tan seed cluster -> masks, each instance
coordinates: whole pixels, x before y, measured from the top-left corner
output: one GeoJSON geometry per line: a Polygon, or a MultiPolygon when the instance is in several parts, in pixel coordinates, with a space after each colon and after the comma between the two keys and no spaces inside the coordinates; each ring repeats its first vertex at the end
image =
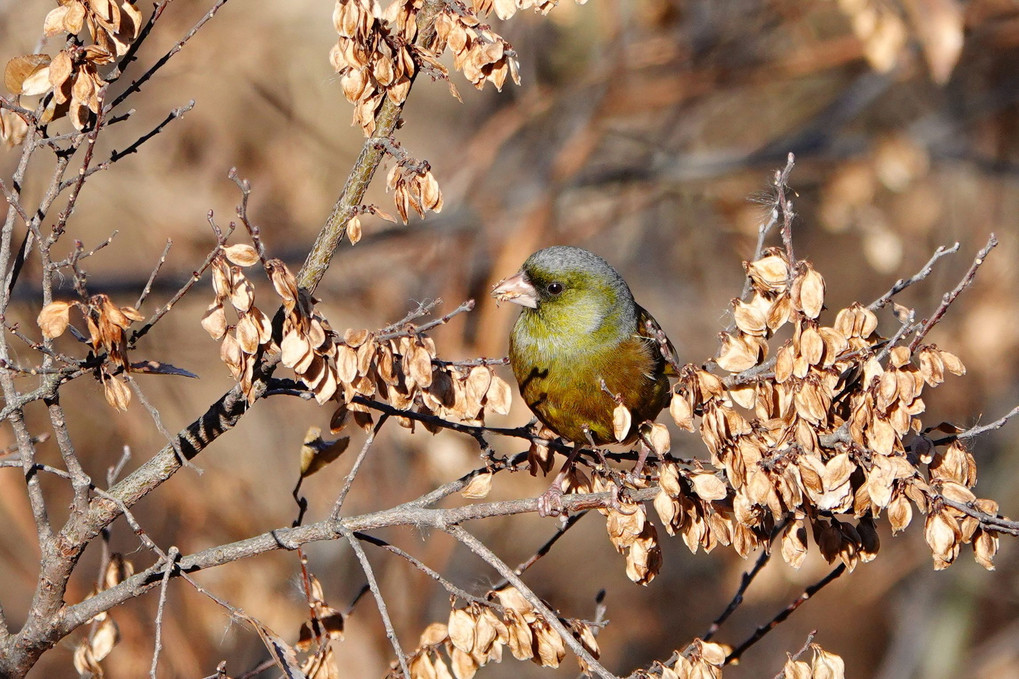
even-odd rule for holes
{"type": "MultiPolygon", "coordinates": [[[[143,16],[134,5],[126,0],[119,5],[111,0],[59,0],[59,6],[48,13],[44,21],[44,32],[47,38],[62,33],[77,35],[86,27],[94,44],[67,47],[51,58],[45,54],[24,55],[10,59],[5,70],[5,85],[13,94],[31,96],[53,93],[42,122],[49,122],[67,114],[77,130],[83,129],[92,114],[99,114],[100,93],[105,84],[99,70],[124,55],[140,33],[143,16]]],[[[0,133],[5,126],[0,122],[0,133]]]]}
{"type": "MultiPolygon", "coordinates": [[[[81,640],[76,647],[73,656],[73,665],[80,675],[104,676],[104,670],[100,663],[106,658],[120,640],[119,627],[108,612],[103,612],[92,619],[93,627],[91,633],[81,640]]],[[[89,594],[93,596],[104,590],[112,588],[134,573],[134,566],[119,553],[112,553],[103,575],[102,583],[89,594]]]]}
{"type": "Polygon", "coordinates": [[[659,469],[661,492],[654,505],[669,533],[680,533],[691,549],[729,543],[743,556],[753,550],[778,522],[789,519],[782,538],[782,555],[797,567],[806,555],[808,528],[825,560],[842,560],[849,568],[874,557],[879,547],[874,519],[885,512],[895,532],[909,524],[914,506],[927,515],[925,533],[938,569],[952,563],[961,544],[972,543],[978,561],[989,568],[998,541],[964,513],[945,504],[940,497],[996,511],[990,500],[977,500],[970,490],[976,481],[975,464],[960,442],[936,450],[920,419],[925,410],[922,390],[942,384],[946,373],[962,374],[966,371],[958,357],[933,345],[885,347],[887,341],[877,334],[878,320],[873,312],[857,303],[837,313],[830,327],[820,323],[825,291],[824,280],[807,261],[791,267],[782,250],[771,249],[745,267],[753,288],[748,299],[733,302],[733,330],[723,334],[716,363],[731,374],[725,380],[693,365],[683,368],[669,410],[678,426],[700,434],[725,482],[714,474],[663,463],[659,469]],[[772,351],[776,332],[791,325],[791,338],[772,351]],[[772,371],[761,367],[773,352],[772,371]]]}
{"type": "Polygon", "coordinates": [[[330,51],[330,61],[341,78],[341,85],[347,100],[355,106],[354,121],[369,138],[375,131],[375,116],[385,97],[401,105],[409,92],[411,81],[416,71],[416,66],[408,47],[413,41],[416,34],[416,14],[422,3],[418,0],[391,3],[384,16],[378,0],[337,0],[332,18],[340,38],[330,51]]]}
{"type": "Polygon", "coordinates": [[[255,286],[245,277],[243,269],[254,264],[260,260],[258,253],[249,245],[238,244],[224,249],[222,254],[217,255],[211,265],[215,299],[203,316],[202,325],[212,338],[221,341],[220,358],[226,364],[235,380],[239,382],[249,402],[257,398],[253,388],[254,369],[263,350],[272,343],[272,331],[270,319],[254,305],[255,286]],[[228,325],[226,313],[227,304],[233,309],[238,321],[232,326],[228,325]]]}
{"type": "Polygon", "coordinates": [[[90,296],[87,303],[62,301],[54,301],[44,307],[36,320],[45,338],[54,339],[63,334],[70,324],[70,310],[73,306],[81,312],[88,330],[89,343],[95,356],[107,356],[99,368],[99,377],[103,384],[105,397],[110,405],[120,410],[126,410],[131,400],[131,393],[124,376],[117,373],[130,370],[127,355],[127,340],[125,332],[133,322],[143,320],[143,316],[132,306],[117,307],[104,293],[90,296]]]}
{"type": "Polygon", "coordinates": [[[479,91],[489,81],[500,91],[508,76],[515,84],[519,84],[519,64],[510,44],[480,21],[479,16],[491,10],[491,2],[480,2],[481,9],[456,11],[448,7],[435,20],[436,38],[430,47],[434,55],[440,55],[448,48],[453,55],[454,69],[460,71],[479,91]]]}
{"type": "MultiPolygon", "coordinates": [[[[602,515],[606,516],[606,528],[610,541],[616,550],[625,557],[625,570],[627,577],[637,584],[648,585],[659,574],[663,561],[656,528],[648,518],[643,504],[621,501],[618,506],[599,510],[602,515]]],[[[611,490],[613,480],[596,477],[592,491],[597,492],[611,490]]]]}
{"type": "Polygon", "coordinates": [[[396,208],[402,220],[406,224],[411,209],[423,218],[426,211],[440,213],[443,206],[442,193],[427,163],[397,163],[390,171],[387,178],[387,188],[393,192],[396,208]]]}
{"type": "MultiPolygon", "coordinates": [[[[509,19],[518,11],[532,8],[537,12],[546,15],[558,4],[558,0],[473,0],[473,10],[479,15],[487,15],[494,11],[499,18],[503,20],[509,19]]],[[[578,0],[578,4],[585,4],[587,0],[578,0]]]]}
{"type": "Polygon", "coordinates": [[[677,652],[675,661],[671,667],[663,665],[657,668],[661,679],[722,679],[722,668],[731,649],[727,646],[695,639],[683,652],[677,652]]]}
{"type": "Polygon", "coordinates": [[[811,644],[812,658],[810,663],[790,658],[786,663],[783,669],[785,679],[845,679],[845,668],[844,661],[838,656],[825,650],[816,644],[811,644]]]}
{"type": "MultiPolygon", "coordinates": [[[[436,679],[441,677],[463,679],[472,679],[480,668],[491,662],[501,662],[505,648],[518,660],[529,660],[543,667],[559,667],[566,655],[566,646],[559,634],[551,628],[519,591],[511,586],[488,594],[488,600],[498,600],[498,607],[475,602],[465,608],[453,609],[446,624],[434,623],[426,628],[420,639],[418,648],[407,657],[411,679],[436,679]]],[[[581,620],[565,620],[572,633],[595,658],[599,655],[598,645],[591,626],[581,620]]],[[[388,677],[399,677],[399,670],[394,666],[388,677]]]]}
{"type": "MultiPolygon", "coordinates": [[[[408,324],[387,334],[349,329],[339,336],[316,307],[317,300],[298,286],[295,278],[283,262],[277,259],[265,261],[265,270],[282,303],[284,313],[279,344],[273,339],[271,320],[254,305],[254,287],[242,270],[260,261],[257,252],[249,245],[228,246],[212,263],[215,297],[201,323],[213,338],[221,341],[221,357],[250,400],[256,396],[253,390],[254,367],[265,352],[279,352],[281,363],[292,370],[320,404],[333,400],[340,404],[333,418],[332,433],[342,430],[349,410],[360,426],[371,426],[370,409],[353,401],[357,397],[386,400],[395,407],[445,419],[477,424],[483,423],[486,411],[507,414],[512,400],[511,388],[486,365],[463,366],[437,361],[434,341],[408,324]],[[225,306],[232,306],[238,318],[236,325],[228,325],[225,306]]],[[[397,418],[402,425],[413,428],[414,421],[408,418],[397,418]]]]}
{"type": "MultiPolygon", "coordinates": [[[[340,38],[330,51],[331,64],[340,76],[345,98],[355,106],[353,120],[369,138],[375,132],[375,116],[387,96],[393,103],[402,104],[408,95],[413,78],[420,69],[426,68],[436,77],[447,79],[447,71],[438,58],[448,47],[453,55],[453,65],[479,90],[489,81],[500,90],[508,77],[519,84],[519,67],[511,46],[478,18],[493,10],[492,1],[474,2],[474,9],[461,5],[444,7],[435,20],[435,35],[428,45],[413,45],[417,34],[417,15],[423,4],[422,0],[393,0],[384,11],[377,0],[337,0],[332,18],[340,38]]],[[[495,8],[499,16],[510,16],[519,8],[534,6],[545,13],[555,4],[547,0],[500,0],[495,8]]]]}
{"type": "Polygon", "coordinates": [[[726,486],[715,473],[707,470],[685,469],[672,462],[665,462],[659,468],[659,480],[660,492],[656,495],[654,506],[669,535],[680,535],[691,552],[696,553],[699,548],[709,552],[719,545],[731,546],[744,558],[760,544],[761,537],[754,527],[754,523],[738,521],[726,486]]]}

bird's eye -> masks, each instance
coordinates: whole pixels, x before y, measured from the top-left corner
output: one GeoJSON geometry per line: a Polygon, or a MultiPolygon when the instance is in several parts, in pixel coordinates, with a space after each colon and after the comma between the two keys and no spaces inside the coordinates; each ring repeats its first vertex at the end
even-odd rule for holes
{"type": "Polygon", "coordinates": [[[564,287],[562,283],[558,282],[551,282],[546,288],[549,293],[553,295],[558,295],[563,291],[564,287]]]}

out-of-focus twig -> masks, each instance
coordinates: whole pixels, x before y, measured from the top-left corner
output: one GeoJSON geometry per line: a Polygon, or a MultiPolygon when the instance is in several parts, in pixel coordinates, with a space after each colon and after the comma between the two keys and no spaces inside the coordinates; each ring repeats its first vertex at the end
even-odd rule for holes
{"type": "MultiPolygon", "coordinates": [[[[391,136],[396,129],[404,105],[395,103],[386,96],[375,119],[375,132],[373,137],[366,139],[343,188],[296,278],[299,286],[313,292],[322,280],[333,258],[333,254],[346,232],[346,224],[360,209],[365,193],[386,153],[379,141],[391,136]]],[[[442,0],[427,0],[417,15],[418,34],[415,40],[415,45],[427,45],[435,35],[434,19],[447,3],[442,0]]]]}
{"type": "Polygon", "coordinates": [[[762,638],[784,621],[804,603],[822,589],[847,571],[845,564],[840,564],[818,582],[805,589],[803,593],[792,602],[769,622],[757,628],[749,638],[733,650],[726,658],[726,664],[732,664],[739,661],[743,653],[758,642],[762,638]]]}
{"type": "Polygon", "coordinates": [[[992,233],[984,247],[977,254],[971,266],[955,288],[944,295],[939,306],[932,315],[917,332],[909,346],[910,352],[914,352],[919,346],[927,334],[944,316],[948,309],[961,293],[971,285],[978,270],[991,250],[999,244],[996,236],[992,233]]]}
{"type": "Polygon", "coordinates": [[[876,311],[884,307],[891,301],[893,297],[912,285],[925,279],[932,273],[934,265],[941,257],[958,252],[961,243],[957,242],[952,247],[939,246],[928,261],[920,271],[908,279],[899,279],[889,290],[866,307],[872,311],[876,311]]]}

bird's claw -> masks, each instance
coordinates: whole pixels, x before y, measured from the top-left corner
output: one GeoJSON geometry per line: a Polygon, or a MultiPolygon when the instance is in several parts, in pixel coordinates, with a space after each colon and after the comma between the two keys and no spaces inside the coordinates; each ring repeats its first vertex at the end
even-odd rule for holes
{"type": "Polygon", "coordinates": [[[635,488],[645,487],[646,485],[642,472],[636,472],[632,470],[623,474],[620,483],[635,488]]]}
{"type": "Polygon", "coordinates": [[[564,511],[563,503],[562,499],[564,495],[562,488],[557,482],[546,490],[538,499],[538,513],[540,517],[558,516],[562,515],[564,511]]]}
{"type": "Polygon", "coordinates": [[[628,512],[623,509],[623,504],[621,501],[622,491],[625,489],[617,483],[612,483],[610,490],[610,498],[607,507],[613,511],[624,514],[628,514],[633,512],[628,512]]]}

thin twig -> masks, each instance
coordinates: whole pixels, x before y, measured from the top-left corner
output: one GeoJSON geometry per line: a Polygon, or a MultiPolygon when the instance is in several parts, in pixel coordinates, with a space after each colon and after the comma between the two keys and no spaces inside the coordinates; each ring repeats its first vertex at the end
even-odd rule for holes
{"type": "Polygon", "coordinates": [[[961,293],[971,285],[978,270],[991,250],[999,244],[996,236],[992,233],[984,247],[979,251],[972,264],[957,286],[952,290],[944,295],[939,306],[933,315],[926,321],[909,346],[910,352],[914,352],[919,346],[929,331],[938,323],[961,293]]]}
{"type": "Polygon", "coordinates": [[[379,588],[371,565],[359,541],[351,530],[341,530],[354,552],[366,577],[372,593],[375,598],[377,607],[381,616],[391,645],[396,655],[405,679],[411,677],[408,667],[406,657],[403,651],[389,615],[387,606],[379,588]]]}
{"type": "Polygon", "coordinates": [[[918,325],[915,320],[915,313],[911,308],[907,318],[901,321],[900,327],[896,332],[884,345],[875,357],[879,363],[885,360],[891,351],[906,334],[915,329],[918,325]]]}
{"type": "MultiPolygon", "coordinates": [[[[817,633],[817,630],[812,630],[807,636],[806,640],[798,651],[790,656],[789,659],[793,661],[797,660],[808,650],[814,639],[817,633]]],[[[773,679],[790,679],[785,673],[783,669],[782,671],[775,675],[773,679]]]]}
{"type": "Polygon", "coordinates": [[[1016,406],[1005,415],[994,421],[984,425],[977,426],[954,435],[943,438],[933,442],[935,446],[948,444],[954,440],[967,440],[988,432],[1002,428],[1011,418],[1019,414],[1019,406],[1016,406]]]}
{"type": "MultiPolygon", "coordinates": [[[[105,99],[106,90],[104,86],[97,94],[100,107],[92,128],[86,136],[86,148],[84,156],[75,178],[67,184],[71,189],[65,208],[58,214],[57,221],[48,239],[47,250],[65,230],[66,224],[75,207],[93,158],[96,140],[100,131],[104,128],[105,122],[104,110],[101,106],[105,99]]],[[[61,182],[58,186],[58,192],[62,192],[66,187],[61,182]]]]}
{"type": "Polygon", "coordinates": [[[117,63],[114,69],[106,76],[107,82],[112,82],[120,78],[125,67],[135,60],[136,53],[145,42],[157,22],[166,8],[173,0],[160,0],[160,2],[155,3],[153,11],[148,20],[138,33],[138,37],[130,44],[126,52],[117,63]]]}
{"type": "Polygon", "coordinates": [[[132,375],[125,373],[125,376],[139,400],[139,401],[147,411],[152,419],[157,429],[166,439],[177,455],[179,464],[183,467],[188,467],[200,475],[203,471],[187,459],[183,452],[178,436],[171,433],[164,425],[158,410],[148,401],[137,382],[132,375]]]}
{"type": "Polygon", "coordinates": [[[71,477],[73,493],[72,507],[74,512],[82,512],[87,511],[89,499],[89,489],[92,484],[92,480],[82,467],[77,457],[70,433],[68,429],[64,411],[58,400],[54,399],[48,403],[47,411],[56,442],[65,466],[71,477]]]}
{"type": "Polygon", "coordinates": [[[112,150],[108,160],[102,164],[103,169],[117,162],[127,156],[138,152],[142,145],[160,133],[172,122],[181,118],[195,107],[195,100],[191,100],[186,104],[171,110],[164,119],[149,131],[141,136],[122,151],[112,150]]]}
{"type": "Polygon", "coordinates": [[[227,610],[231,615],[247,623],[257,632],[265,647],[270,653],[275,664],[284,672],[286,677],[298,677],[302,676],[295,651],[277,634],[264,623],[240,609],[231,605],[224,600],[216,596],[199,584],[186,573],[178,569],[177,573],[197,591],[227,610]]]}
{"type": "Polygon", "coordinates": [[[701,638],[705,641],[712,639],[722,625],[738,608],[742,604],[745,593],[756,577],[769,561],[772,553],[770,549],[764,548],[754,565],[750,570],[743,573],[739,587],[726,609],[711,625],[701,638]]]}
{"type": "Polygon", "coordinates": [[[260,236],[260,228],[256,225],[250,222],[247,211],[251,190],[251,185],[248,180],[240,178],[237,173],[236,168],[231,168],[228,174],[228,178],[236,184],[241,193],[241,201],[236,208],[236,212],[242,223],[245,227],[254,246],[264,266],[266,262],[265,252],[265,248],[260,236]]]}
{"type": "Polygon", "coordinates": [[[150,293],[155,280],[160,270],[167,260],[168,254],[173,244],[172,239],[168,238],[165,246],[158,261],[157,262],[135,304],[135,309],[140,309],[150,293]]]}
{"type": "Polygon", "coordinates": [[[383,414],[367,437],[350,471],[346,477],[340,492],[334,504],[330,517],[333,520],[337,519],[340,515],[344,501],[352,486],[354,480],[375,438],[382,427],[388,419],[389,414],[383,414]]]}
{"type": "Polygon", "coordinates": [[[795,214],[792,209],[792,201],[786,198],[787,183],[795,162],[794,154],[790,152],[787,157],[786,166],[776,174],[774,183],[776,191],[777,204],[782,214],[783,224],[781,234],[791,274],[796,268],[796,260],[794,255],[792,237],[792,224],[795,214]]]}
{"type": "Polygon", "coordinates": [[[820,580],[809,587],[798,597],[768,623],[757,628],[751,636],[726,657],[725,664],[732,664],[739,661],[743,653],[780,624],[804,603],[827,585],[842,575],[846,570],[845,564],[840,564],[820,580]]]}
{"type": "Polygon", "coordinates": [[[932,273],[934,265],[941,257],[958,252],[961,244],[957,241],[953,246],[949,247],[943,246],[939,246],[928,261],[920,271],[909,279],[900,279],[883,295],[869,304],[867,308],[872,311],[876,311],[884,307],[891,301],[893,297],[912,285],[916,283],[924,280],[932,273]]]}
{"type": "MultiPolygon", "coordinates": [[[[586,510],[581,512],[570,515],[564,523],[560,524],[556,531],[531,557],[517,565],[512,571],[517,575],[521,575],[532,566],[541,558],[549,553],[554,544],[560,539],[589,512],[586,510]]],[[[510,581],[504,580],[493,585],[491,589],[496,590],[503,589],[510,581]]]]}
{"type": "MultiPolygon", "coordinates": [[[[221,243],[217,243],[217,246],[212,249],[198,269],[194,271],[185,284],[139,328],[133,331],[128,341],[128,348],[133,348],[139,339],[149,332],[191,289],[194,285],[198,283],[205,272],[211,265],[215,258],[221,251],[221,243]]],[[[232,233],[232,228],[227,234],[232,233]]]]}
{"type": "Polygon", "coordinates": [[[937,493],[934,498],[955,509],[978,520],[982,528],[992,531],[1019,537],[1019,522],[1010,520],[1000,515],[992,515],[974,508],[970,504],[952,500],[937,493]]]}
{"type": "Polygon", "coordinates": [[[107,486],[112,486],[118,477],[119,477],[127,463],[131,457],[131,451],[130,446],[124,444],[121,456],[116,464],[108,468],[106,478],[107,486]]]}
{"type": "Polygon", "coordinates": [[[81,260],[86,259],[94,255],[101,250],[111,245],[113,241],[119,233],[119,230],[114,230],[107,239],[103,241],[89,251],[84,251],[82,247],[76,246],[72,255],[62,260],[48,263],[48,269],[52,271],[71,266],[81,260]]]}
{"type": "MultiPolygon", "coordinates": [[[[383,341],[411,335],[418,335],[424,333],[433,328],[447,323],[453,318],[461,313],[470,312],[475,306],[475,300],[469,299],[455,309],[440,317],[418,326],[414,326],[388,332],[379,335],[376,339],[378,341],[383,341]]],[[[441,303],[441,299],[434,301],[433,305],[441,303]]]]}
{"type": "Polygon", "coordinates": [[[429,314],[434,309],[444,301],[440,298],[435,299],[418,302],[416,307],[408,312],[402,319],[380,329],[378,332],[383,335],[401,328],[410,323],[429,314]]]}
{"type": "Polygon", "coordinates": [[[1,178],[0,181],[0,190],[4,195],[6,201],[10,208],[14,209],[27,226],[31,220],[21,203],[17,195],[10,191],[1,178]]]}
{"type": "Polygon", "coordinates": [[[155,621],[154,646],[150,670],[150,679],[157,679],[158,660],[162,645],[162,625],[170,576],[175,567],[175,563],[180,554],[177,546],[171,546],[167,553],[164,573],[161,585],[155,621]]]}
{"type": "MultiPolygon", "coordinates": [[[[406,560],[419,570],[437,582],[450,594],[465,601],[479,603],[489,606],[493,606],[487,599],[471,594],[444,578],[436,571],[428,566],[412,555],[382,539],[363,532],[355,532],[354,536],[359,540],[363,541],[386,550],[406,560]]],[[[498,589],[497,586],[490,589],[498,589]]]]}
{"type": "MultiPolygon", "coordinates": [[[[768,220],[761,223],[758,227],[758,236],[753,255],[749,261],[753,262],[759,259],[763,254],[767,237],[778,222],[779,216],[782,211],[780,201],[777,196],[769,198],[762,198],[761,203],[770,203],[768,220]]],[[[776,174],[776,180],[786,184],[793,167],[792,159],[787,157],[787,163],[784,169],[776,174]]],[[[741,300],[746,301],[752,289],[752,280],[749,274],[745,278],[742,291],[740,295],[741,300]]],[[[734,318],[725,332],[731,332],[735,329],[736,325],[734,318]]],[[[776,188],[778,184],[773,184],[776,188]]]]}
{"type": "Polygon", "coordinates": [[[107,113],[122,104],[130,96],[141,89],[142,85],[146,82],[186,45],[189,40],[209,21],[210,21],[228,0],[218,0],[211,9],[166,53],[161,57],[144,73],[138,78],[129,84],[125,90],[104,109],[107,113]]]}

